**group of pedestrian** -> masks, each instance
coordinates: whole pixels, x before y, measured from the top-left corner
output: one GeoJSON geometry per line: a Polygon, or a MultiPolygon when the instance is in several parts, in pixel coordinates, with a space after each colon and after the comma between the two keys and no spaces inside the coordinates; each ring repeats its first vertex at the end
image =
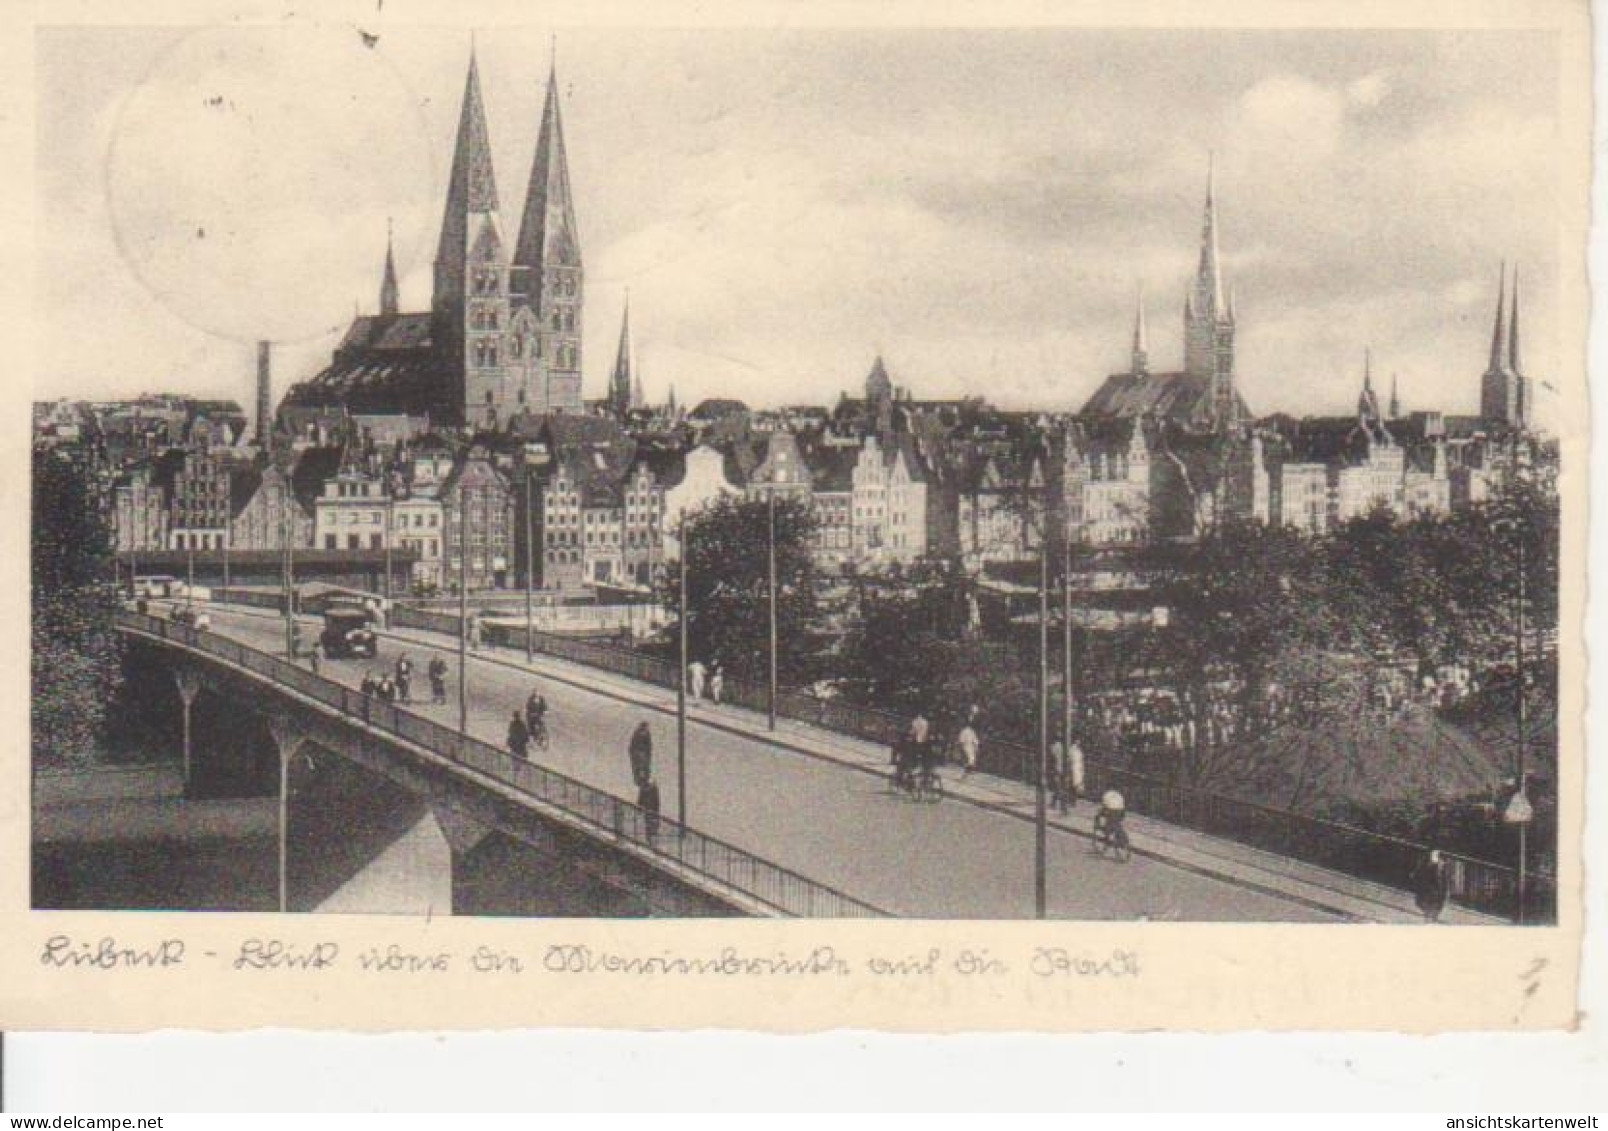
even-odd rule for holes
{"type": "Polygon", "coordinates": [[[1068,814],[1085,793],[1086,783],[1085,755],[1081,745],[1074,736],[1068,746],[1057,740],[1052,743],[1050,749],[1050,782],[1053,802],[1058,812],[1063,815],[1068,814]]]}
{"type": "Polygon", "coordinates": [[[544,750],[548,744],[547,718],[548,704],[538,688],[534,688],[528,698],[523,711],[515,710],[508,725],[506,743],[510,753],[520,760],[529,760],[530,747],[533,743],[544,750]]]}
{"type": "Polygon", "coordinates": [[[724,669],[717,658],[706,667],[701,660],[693,660],[688,666],[686,675],[688,696],[696,700],[706,698],[716,704],[722,703],[724,687],[724,669]]]}
{"type": "Polygon", "coordinates": [[[659,787],[652,774],[652,736],[648,723],[642,720],[634,730],[628,743],[628,759],[633,781],[637,785],[638,794],[637,805],[644,812],[646,831],[650,840],[657,836],[660,822],[661,799],[659,787]]]}
{"type": "Polygon", "coordinates": [[[365,672],[360,684],[360,691],[364,696],[378,699],[383,702],[396,702],[399,694],[397,685],[388,672],[376,676],[375,672],[371,669],[365,672]]]}

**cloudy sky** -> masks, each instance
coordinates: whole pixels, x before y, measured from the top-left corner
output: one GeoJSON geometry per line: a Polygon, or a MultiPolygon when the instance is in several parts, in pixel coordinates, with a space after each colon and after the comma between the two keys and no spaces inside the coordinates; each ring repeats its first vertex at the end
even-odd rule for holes
{"type": "MultiPolygon", "coordinates": [[[[1225,273],[1238,292],[1241,388],[1255,411],[1332,412],[1354,405],[1366,345],[1382,380],[1398,372],[1406,406],[1475,409],[1501,258],[1521,263],[1527,369],[1546,379],[1557,370],[1557,70],[1555,44],[1547,33],[1015,31],[565,31],[557,38],[563,112],[586,269],[586,395],[602,394],[628,287],[637,354],[650,399],[735,395],[753,404],[828,400],[859,384],[877,352],[919,396],[981,392],[1004,406],[1074,407],[1125,360],[1137,287],[1147,294],[1153,366],[1180,364],[1182,298],[1197,252],[1207,153],[1215,150],[1225,273]]],[[[424,309],[469,44],[461,31],[383,28],[370,48],[353,26],[268,29],[44,30],[38,38],[39,321],[43,335],[36,395],[111,396],[163,389],[251,398],[252,340],[276,340],[276,394],[319,369],[355,309],[375,310],[388,217],[394,221],[404,308],[424,309]]],[[[480,31],[477,46],[506,231],[514,233],[537,131],[551,28],[480,31]]]]}

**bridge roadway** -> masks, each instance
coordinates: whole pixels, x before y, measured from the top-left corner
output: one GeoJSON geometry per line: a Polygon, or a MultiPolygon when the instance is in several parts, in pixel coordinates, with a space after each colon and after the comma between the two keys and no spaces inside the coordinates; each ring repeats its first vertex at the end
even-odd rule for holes
{"type": "MultiPolygon", "coordinates": [[[[1016,816],[951,797],[938,804],[918,804],[891,794],[878,777],[712,725],[706,707],[688,717],[688,822],[692,827],[897,915],[942,918],[1030,918],[1033,910],[1033,827],[1016,816]]],[[[549,702],[550,747],[531,756],[543,765],[634,803],[635,795],[626,752],[630,733],[640,720],[649,722],[654,742],[654,767],[668,816],[674,816],[677,792],[675,716],[621,700],[600,674],[594,688],[570,682],[578,670],[538,661],[534,673],[472,653],[469,660],[469,729],[481,739],[502,745],[510,716],[538,684],[549,702]]],[[[1332,921],[1345,916],[1308,901],[1139,855],[1122,864],[1094,856],[1088,839],[1052,827],[1048,844],[1048,909],[1052,918],[1208,921],[1332,921]]],[[[355,688],[367,669],[389,669],[405,651],[418,671],[411,710],[451,727],[458,720],[456,650],[433,647],[412,634],[404,641],[382,636],[377,660],[322,661],[321,673],[355,688]],[[451,661],[448,705],[430,705],[423,668],[435,651],[451,661]]],[[[283,651],[282,620],[211,606],[212,631],[266,651],[283,651]]],[[[674,702],[662,688],[643,688],[642,699],[674,702]]]]}

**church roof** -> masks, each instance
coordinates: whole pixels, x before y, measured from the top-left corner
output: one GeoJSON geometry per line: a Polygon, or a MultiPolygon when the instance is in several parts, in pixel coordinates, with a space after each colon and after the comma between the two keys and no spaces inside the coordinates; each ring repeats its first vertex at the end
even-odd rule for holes
{"type": "Polygon", "coordinates": [[[431,344],[429,314],[358,316],[346,333],[329,366],[308,381],[295,385],[286,395],[284,405],[291,407],[343,406],[352,412],[422,415],[443,410],[454,383],[431,344]]]}
{"type": "Polygon", "coordinates": [[[428,348],[431,344],[431,328],[432,316],[428,313],[357,316],[336,349],[337,355],[344,351],[358,349],[388,351],[428,348]]]}
{"type": "MultiPolygon", "coordinates": [[[[1183,372],[1124,374],[1111,374],[1078,412],[1080,417],[1126,417],[1149,415],[1187,427],[1208,427],[1212,424],[1210,381],[1208,376],[1183,372]]],[[[1236,390],[1235,397],[1241,418],[1249,418],[1251,414],[1236,390]]]]}

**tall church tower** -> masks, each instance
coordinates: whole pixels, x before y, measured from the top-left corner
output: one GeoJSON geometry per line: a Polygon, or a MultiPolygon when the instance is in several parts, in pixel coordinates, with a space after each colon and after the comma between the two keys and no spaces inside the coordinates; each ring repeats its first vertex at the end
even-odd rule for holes
{"type": "Polygon", "coordinates": [[[387,248],[380,292],[379,313],[383,316],[395,315],[399,313],[399,291],[393,255],[393,234],[388,221],[387,248]]]}
{"type": "Polygon", "coordinates": [[[1131,372],[1135,375],[1143,375],[1149,372],[1148,340],[1143,289],[1141,284],[1137,292],[1135,319],[1132,340],[1130,364],[1131,372]]]}
{"type": "Polygon", "coordinates": [[[623,420],[635,406],[629,321],[629,296],[627,295],[623,316],[617,355],[610,383],[608,399],[609,410],[623,420]]]}
{"type": "Polygon", "coordinates": [[[1215,165],[1210,162],[1197,275],[1185,300],[1185,372],[1210,381],[1210,401],[1214,424],[1220,428],[1237,423],[1238,405],[1234,387],[1234,350],[1235,316],[1232,297],[1224,288],[1220,269],[1215,194],[1215,165]]]}
{"type": "Polygon", "coordinates": [[[522,336],[528,334],[529,349],[520,348],[533,411],[581,411],[581,343],[583,296],[583,270],[562,128],[555,61],[550,68],[540,128],[512,268],[518,327],[522,336]]]}
{"type": "Polygon", "coordinates": [[[434,269],[432,337],[448,371],[456,377],[455,388],[444,391],[441,407],[447,417],[474,427],[495,428],[506,419],[503,335],[509,320],[509,270],[498,210],[498,199],[476,61],[471,51],[442,228],[434,269]]]}
{"type": "Polygon", "coordinates": [[[1493,328],[1490,359],[1481,384],[1481,416],[1488,425],[1522,430],[1529,426],[1529,379],[1522,373],[1519,345],[1519,291],[1517,273],[1515,268],[1510,308],[1506,291],[1507,273],[1504,262],[1499,272],[1499,292],[1493,328]]]}

